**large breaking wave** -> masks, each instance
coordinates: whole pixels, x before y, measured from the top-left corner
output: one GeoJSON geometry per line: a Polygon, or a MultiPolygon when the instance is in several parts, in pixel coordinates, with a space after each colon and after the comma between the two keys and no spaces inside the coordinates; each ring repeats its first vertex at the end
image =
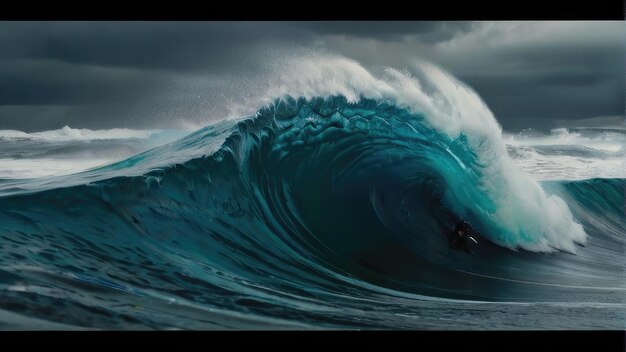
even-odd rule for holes
{"type": "Polygon", "coordinates": [[[102,298],[95,313],[99,324],[72,317],[71,323],[80,326],[115,326],[111,313],[124,316],[128,323],[160,327],[173,325],[163,309],[138,318],[130,307],[138,304],[136,298],[185,302],[185,309],[209,310],[214,317],[208,318],[212,327],[246,327],[245,319],[273,319],[272,324],[295,324],[300,321],[317,326],[405,326],[392,316],[400,301],[409,306],[434,299],[448,302],[562,300],[569,294],[623,307],[622,294],[597,299],[596,292],[623,292],[623,248],[622,179],[539,184],[511,162],[496,118],[472,90],[432,65],[422,64],[413,75],[388,68],[380,79],[350,60],[329,58],[284,65],[272,87],[258,87],[267,94],[244,103],[261,106],[253,117],[223,121],[202,129],[182,139],[109,166],[61,178],[26,182],[0,183],[0,236],[2,271],[6,277],[2,308],[12,310],[11,299],[33,300],[21,308],[38,317],[36,298],[47,303],[68,300],[79,309],[85,309],[84,285],[123,292],[122,297],[102,298]],[[448,247],[447,236],[460,218],[471,222],[481,235],[473,257],[448,247]],[[369,316],[363,307],[373,305],[389,315],[369,316]],[[540,254],[560,250],[573,253],[540,254]],[[113,308],[112,301],[125,308],[113,308]]]}

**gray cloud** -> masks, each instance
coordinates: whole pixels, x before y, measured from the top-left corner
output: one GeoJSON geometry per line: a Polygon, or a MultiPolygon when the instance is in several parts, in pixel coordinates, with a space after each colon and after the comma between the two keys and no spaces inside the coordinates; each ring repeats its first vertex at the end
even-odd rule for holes
{"type": "Polygon", "coordinates": [[[478,25],[477,23],[462,21],[457,22],[423,21],[379,21],[375,22],[369,21],[313,21],[311,22],[295,23],[294,26],[310,30],[313,33],[320,35],[340,35],[354,37],[370,38],[378,40],[401,40],[406,37],[425,43],[432,44],[449,40],[460,34],[470,31],[478,25]]]}
{"type": "Polygon", "coordinates": [[[538,128],[552,126],[554,121],[569,121],[569,125],[577,125],[576,120],[595,116],[624,115],[624,64],[625,56],[623,43],[624,29],[622,22],[545,22],[535,23],[503,22],[499,23],[479,23],[472,26],[470,31],[460,32],[448,41],[429,45],[410,38],[388,41],[374,41],[370,38],[328,38],[325,45],[333,50],[340,50],[348,56],[360,59],[368,65],[374,65],[378,62],[386,62],[393,66],[410,67],[409,58],[424,58],[439,64],[476,90],[487,103],[505,129],[538,128]]]}
{"type": "Polygon", "coordinates": [[[17,22],[0,24],[0,43],[5,49],[0,54],[0,58],[53,59],[64,62],[146,69],[177,70],[209,69],[219,69],[233,60],[244,61],[247,49],[261,41],[270,39],[279,40],[288,43],[299,37],[298,31],[286,31],[283,24],[271,22],[261,23],[241,22],[237,23],[221,22],[17,22]]]}
{"type": "Polygon", "coordinates": [[[166,79],[159,73],[149,73],[139,70],[78,64],[70,64],[53,60],[11,60],[0,63],[0,104],[45,105],[97,104],[104,100],[124,104],[140,99],[146,94],[154,93],[157,87],[166,83],[166,79]]]}
{"type": "Polygon", "coordinates": [[[74,127],[99,128],[126,127],[136,128],[177,127],[188,124],[201,125],[226,113],[223,101],[239,99],[244,85],[248,90],[255,79],[263,74],[268,60],[278,53],[302,50],[326,50],[354,59],[375,72],[387,65],[400,68],[410,67],[416,58],[426,59],[442,66],[477,90],[494,112],[505,129],[552,126],[556,120],[560,123],[598,116],[618,116],[624,113],[624,72],[623,23],[565,22],[561,23],[383,22],[334,22],[0,22],[0,116],[0,129],[10,128],[30,131],[62,127],[68,124],[74,127]]]}
{"type": "Polygon", "coordinates": [[[31,131],[56,129],[64,126],[62,121],[67,121],[67,125],[75,125],[79,120],[75,118],[75,113],[76,107],[72,106],[54,105],[0,105],[0,129],[10,129],[31,131]]]}

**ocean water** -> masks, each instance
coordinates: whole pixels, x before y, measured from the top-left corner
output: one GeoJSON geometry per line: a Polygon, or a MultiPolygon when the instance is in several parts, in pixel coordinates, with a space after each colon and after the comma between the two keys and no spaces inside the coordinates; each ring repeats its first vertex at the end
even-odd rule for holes
{"type": "Polygon", "coordinates": [[[283,77],[252,116],[219,121],[182,137],[182,131],[82,130],[67,129],[36,134],[0,130],[0,329],[551,329],[624,329],[626,313],[624,190],[626,179],[623,129],[563,129],[504,135],[491,111],[471,89],[439,69],[426,64],[416,77],[389,68],[378,78],[352,61],[314,62],[320,70],[284,68],[290,78],[295,71],[309,74],[292,81],[283,77]],[[460,219],[470,222],[475,229],[472,255],[449,247],[448,235],[460,219]]]}

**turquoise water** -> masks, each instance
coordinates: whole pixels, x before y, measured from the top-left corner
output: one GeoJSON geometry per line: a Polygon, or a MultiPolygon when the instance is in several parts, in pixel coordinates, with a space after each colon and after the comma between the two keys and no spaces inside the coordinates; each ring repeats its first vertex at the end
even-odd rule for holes
{"type": "MultiPolygon", "coordinates": [[[[364,99],[354,103],[338,97],[278,101],[247,119],[223,121],[200,130],[180,140],[103,168],[56,178],[0,182],[0,327],[10,329],[36,326],[70,328],[143,329],[386,328],[403,329],[623,329],[625,313],[624,248],[624,193],[626,179],[594,179],[578,181],[545,181],[540,186],[557,205],[565,204],[572,218],[563,218],[563,223],[525,216],[525,211],[501,214],[501,205],[511,206],[511,178],[497,176],[503,167],[498,158],[485,159],[482,146],[491,142],[465,133],[455,139],[431,127],[424,116],[384,101],[364,99]],[[447,236],[460,218],[471,222],[478,232],[472,255],[449,248],[447,236]],[[584,242],[568,231],[578,226],[584,229],[584,242]]],[[[512,204],[520,209],[539,207],[551,211],[553,205],[538,204],[544,200],[517,198],[512,204]]]]}

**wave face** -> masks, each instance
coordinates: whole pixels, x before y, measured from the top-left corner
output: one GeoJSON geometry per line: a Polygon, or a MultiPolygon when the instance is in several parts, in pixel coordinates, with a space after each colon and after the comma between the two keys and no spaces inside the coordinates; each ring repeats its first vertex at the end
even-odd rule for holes
{"type": "MultiPolygon", "coordinates": [[[[513,165],[492,115],[473,92],[437,71],[431,71],[431,86],[418,91],[417,81],[393,71],[377,95],[361,87],[362,96],[339,95],[278,99],[248,119],[224,121],[200,130],[180,140],[106,167],[51,180],[0,183],[0,318],[0,323],[10,327],[75,328],[424,328],[624,328],[624,236],[626,225],[623,194],[626,179],[600,179],[538,183],[513,165]],[[449,248],[447,236],[460,218],[469,221],[480,233],[472,255],[449,248]],[[402,89],[419,97],[421,109],[394,93],[402,89]],[[447,124],[431,116],[448,111],[447,124]],[[462,101],[472,113],[455,113],[462,101]]],[[[359,85],[370,87],[366,78],[359,85]]]]}

